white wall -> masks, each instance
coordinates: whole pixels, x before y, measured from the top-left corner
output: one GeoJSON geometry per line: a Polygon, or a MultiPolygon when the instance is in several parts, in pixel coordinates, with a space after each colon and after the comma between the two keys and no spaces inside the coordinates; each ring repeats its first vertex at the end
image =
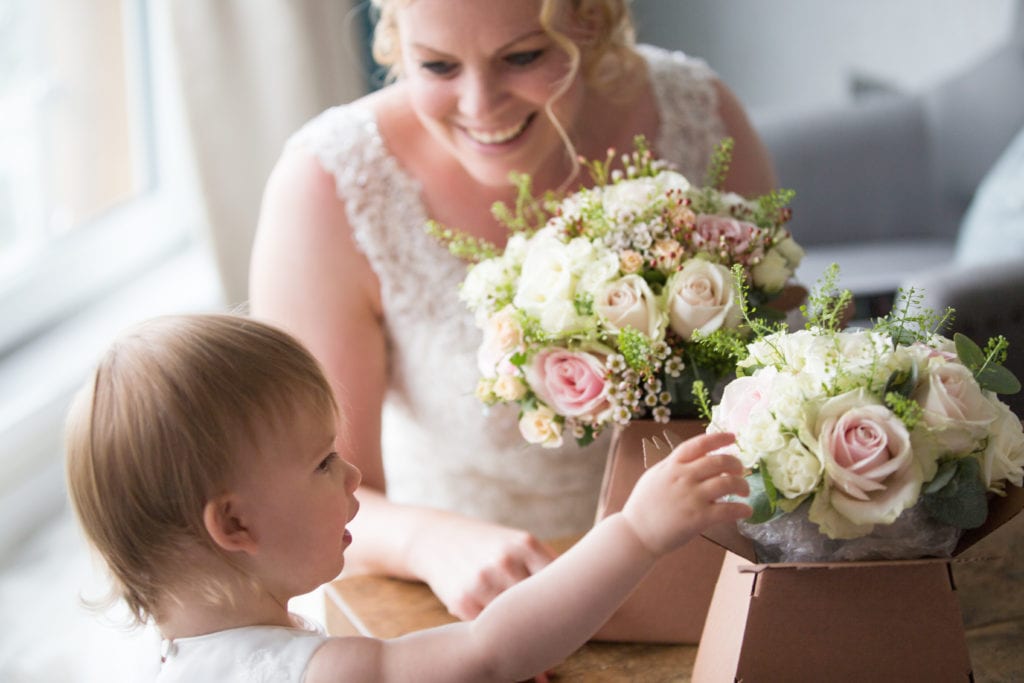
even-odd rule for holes
{"type": "Polygon", "coordinates": [[[906,91],[918,91],[979,59],[1011,34],[1015,21],[1024,21],[1024,0],[632,0],[640,41],[681,50],[706,59],[751,110],[786,108],[812,108],[841,102],[849,97],[851,76],[867,77],[906,91]]]}

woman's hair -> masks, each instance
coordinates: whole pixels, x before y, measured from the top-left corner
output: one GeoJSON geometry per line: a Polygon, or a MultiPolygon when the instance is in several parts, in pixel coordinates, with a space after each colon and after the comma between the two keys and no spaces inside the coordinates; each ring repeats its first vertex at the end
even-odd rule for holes
{"type": "MultiPolygon", "coordinates": [[[[580,72],[588,84],[612,93],[621,85],[620,80],[631,75],[640,58],[633,49],[635,41],[634,29],[627,0],[542,0],[539,18],[543,28],[570,57],[573,66],[566,80],[570,81],[580,72]],[[560,29],[559,25],[578,27],[583,31],[570,36],[560,29]]],[[[396,15],[398,8],[415,0],[370,0],[377,15],[372,47],[375,60],[389,70],[389,80],[400,75],[401,57],[396,15]]]]}
{"type": "Polygon", "coordinates": [[[223,592],[216,581],[188,575],[198,549],[226,559],[209,536],[203,522],[204,507],[209,500],[225,491],[244,460],[260,456],[257,437],[283,425],[299,411],[310,410],[333,429],[337,414],[335,399],[317,361],[294,338],[270,326],[242,316],[210,314],[160,317],[131,328],[114,342],[72,404],[66,425],[67,477],[71,502],[88,538],[106,560],[114,580],[113,599],[123,598],[134,618],[141,623],[154,616],[163,599],[173,599],[171,587],[186,585],[200,589],[215,602],[223,592]]]}

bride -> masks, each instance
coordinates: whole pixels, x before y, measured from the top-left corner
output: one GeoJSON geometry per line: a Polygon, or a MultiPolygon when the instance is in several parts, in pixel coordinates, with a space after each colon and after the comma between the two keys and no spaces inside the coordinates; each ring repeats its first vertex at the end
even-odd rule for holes
{"type": "Polygon", "coordinates": [[[289,329],[316,354],[351,420],[339,428],[339,447],[362,472],[361,511],[352,530],[359,538],[349,558],[351,569],[425,581],[454,616],[471,619],[500,592],[549,563],[553,552],[541,540],[582,533],[592,524],[608,443],[605,437],[582,449],[573,444],[555,450],[524,446],[514,416],[497,407],[485,415],[474,395],[479,334],[456,294],[466,267],[423,231],[429,218],[503,246],[506,234],[489,213],[494,201],[512,202],[511,170],[532,174],[536,191],[585,185],[576,158],[603,158],[608,147],[628,152],[637,133],[654,142],[654,151],[689,177],[701,180],[715,144],[728,134],[736,144],[726,188],[744,194],[761,194],[775,187],[770,161],[738,101],[702,60],[634,43],[626,0],[527,0],[501,3],[472,0],[373,0],[380,14],[374,40],[374,55],[396,78],[381,90],[323,113],[293,134],[267,183],[251,267],[251,313],[289,329]]]}

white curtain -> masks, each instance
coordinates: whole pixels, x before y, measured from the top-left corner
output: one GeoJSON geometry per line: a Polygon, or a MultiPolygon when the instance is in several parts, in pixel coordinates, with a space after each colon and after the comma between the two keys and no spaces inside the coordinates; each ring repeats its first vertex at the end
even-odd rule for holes
{"type": "Polygon", "coordinates": [[[366,91],[366,68],[363,62],[363,25],[354,8],[360,0],[160,0],[165,16],[158,20],[169,20],[187,127],[214,251],[228,304],[242,304],[247,298],[248,265],[263,186],[288,134],[323,109],[357,98],[366,91]]]}

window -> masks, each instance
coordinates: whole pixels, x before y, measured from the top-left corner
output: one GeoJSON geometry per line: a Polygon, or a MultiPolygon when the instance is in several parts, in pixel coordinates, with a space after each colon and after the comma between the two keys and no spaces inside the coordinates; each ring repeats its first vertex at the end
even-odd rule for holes
{"type": "Polygon", "coordinates": [[[156,31],[147,0],[6,0],[0,4],[0,304],[0,354],[139,273],[191,239],[196,218],[183,212],[181,143],[173,136],[175,112],[167,86],[165,50],[166,38],[156,31]]]}

